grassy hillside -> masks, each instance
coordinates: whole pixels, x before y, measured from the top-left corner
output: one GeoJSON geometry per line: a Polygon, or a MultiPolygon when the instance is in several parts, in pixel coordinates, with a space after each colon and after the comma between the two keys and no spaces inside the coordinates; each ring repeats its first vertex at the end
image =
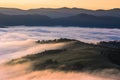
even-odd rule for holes
{"type": "Polygon", "coordinates": [[[91,70],[89,71],[93,70],[110,69],[120,69],[119,62],[119,58],[117,58],[115,57],[119,57],[120,49],[118,48],[114,48],[110,47],[100,44],[94,45],[96,44],[90,44],[81,42],[76,40],[64,39],[57,39],[59,40],[55,40],[51,41],[52,40],[46,41],[36,41],[36,43],[40,44],[49,43],[47,44],[54,43],[59,43],[63,42],[67,43],[67,45],[60,49],[55,50],[51,50],[45,51],[41,53],[37,53],[32,55],[28,55],[24,57],[18,59],[14,59],[8,62],[7,65],[14,65],[18,64],[29,63],[30,61],[31,66],[28,68],[33,71],[40,70],[50,69],[57,70],[72,71],[76,71],[91,70]],[[112,53],[118,54],[117,56],[112,53]],[[116,61],[114,60],[116,59],[116,61]]]}

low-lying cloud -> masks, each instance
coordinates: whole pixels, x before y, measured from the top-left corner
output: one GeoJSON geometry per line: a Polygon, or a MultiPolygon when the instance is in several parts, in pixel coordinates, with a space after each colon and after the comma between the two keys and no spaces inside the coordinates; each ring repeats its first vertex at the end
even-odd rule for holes
{"type": "MultiPolygon", "coordinates": [[[[1,28],[0,29],[0,60],[2,60],[6,58],[10,59],[19,56],[21,53],[21,55],[26,54],[30,54],[39,52],[41,50],[36,50],[40,48],[40,45],[35,44],[34,40],[47,40],[51,39],[66,38],[75,39],[80,40],[86,42],[91,42],[89,43],[109,40],[120,40],[120,29],[111,29],[91,28],[87,28],[71,27],[44,27],[46,26],[40,27],[31,27],[19,26],[15,26],[17,27],[1,28]]],[[[42,47],[44,48],[43,45],[42,47]]]]}
{"type": "MultiPolygon", "coordinates": [[[[0,80],[119,80],[119,75],[118,73],[114,74],[106,73],[108,72],[104,70],[100,72],[91,72],[93,73],[85,72],[68,72],[58,71],[46,70],[40,71],[28,72],[27,69],[29,65],[29,63],[25,64],[12,66],[1,66],[0,69],[0,76],[1,74],[0,80]]],[[[109,71],[110,73],[110,70],[109,71]]]]}
{"type": "Polygon", "coordinates": [[[99,41],[104,40],[120,40],[120,35],[119,37],[120,32],[120,29],[113,29],[97,28],[87,28],[71,27],[44,27],[46,26],[40,27],[31,27],[19,26],[15,26],[17,27],[12,28],[14,27],[4,28],[0,28],[0,42],[13,41],[19,40],[34,39],[40,40],[43,39],[41,40],[48,39],[63,38],[69,38],[76,39],[87,42],[99,41]]]}
{"type": "Polygon", "coordinates": [[[120,35],[119,37],[120,31],[120,29],[111,29],[91,28],[87,28],[71,27],[44,27],[46,26],[40,27],[31,27],[19,26],[15,26],[17,27],[1,28],[0,29],[0,60],[2,60],[6,58],[10,59],[18,56],[24,54],[30,54],[35,53],[41,51],[36,49],[40,48],[40,46],[34,43],[36,42],[33,41],[38,40],[47,40],[51,39],[66,38],[75,39],[86,42],[91,42],[89,43],[109,40],[120,40],[120,35]]]}
{"type": "MultiPolygon", "coordinates": [[[[88,28],[70,27],[31,27],[19,26],[15,26],[17,27],[1,28],[0,29],[0,63],[4,62],[4,61],[23,56],[30,54],[32,54],[44,51],[44,50],[62,48],[60,47],[64,46],[64,43],[60,44],[37,44],[36,45],[35,40],[45,40],[52,39],[65,38],[76,39],[82,41],[91,43],[96,42],[103,41],[116,40],[120,40],[120,29],[110,29],[92,28],[88,28]]],[[[53,72],[46,70],[48,71],[40,71],[36,72],[26,73],[25,70],[28,66],[26,64],[24,65],[16,66],[12,67],[0,66],[0,75],[3,77],[0,77],[0,80],[119,80],[119,76],[118,75],[116,76],[107,75],[107,73],[112,73],[116,71],[114,70],[110,72],[109,72],[110,70],[107,71],[95,72],[95,74],[83,73],[78,73],[72,72],[68,73],[60,72],[53,72]],[[99,76],[100,73],[105,76],[103,77],[97,76],[97,72],[99,76]],[[14,73],[16,74],[11,74],[14,73]],[[18,77],[15,77],[16,76],[18,77]]],[[[118,73],[120,72],[115,72],[118,73]]]]}

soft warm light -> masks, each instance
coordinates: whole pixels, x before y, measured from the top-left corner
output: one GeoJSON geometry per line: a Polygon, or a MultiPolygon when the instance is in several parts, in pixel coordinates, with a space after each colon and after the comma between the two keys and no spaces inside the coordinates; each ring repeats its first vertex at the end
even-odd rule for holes
{"type": "Polygon", "coordinates": [[[40,7],[45,8],[51,8],[66,7],[77,7],[81,8],[94,9],[107,9],[116,8],[120,8],[120,0],[0,0],[0,7],[19,8],[25,9],[36,8],[42,8],[40,7]]]}

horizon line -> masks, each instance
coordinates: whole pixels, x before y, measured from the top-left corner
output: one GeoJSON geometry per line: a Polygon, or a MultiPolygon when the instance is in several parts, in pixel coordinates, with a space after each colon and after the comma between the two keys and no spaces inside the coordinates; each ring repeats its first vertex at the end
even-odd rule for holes
{"type": "Polygon", "coordinates": [[[44,7],[32,8],[26,9],[14,7],[0,7],[0,8],[13,9],[25,10],[38,9],[60,9],[64,8],[68,9],[66,8],[71,9],[77,8],[75,9],[80,9],[93,10],[109,10],[116,9],[120,9],[120,8],[116,8],[115,6],[115,8],[103,9],[90,9],[86,8],[74,7],[56,7],[58,8],[53,7],[55,8],[51,7],[50,8],[44,7]]]}

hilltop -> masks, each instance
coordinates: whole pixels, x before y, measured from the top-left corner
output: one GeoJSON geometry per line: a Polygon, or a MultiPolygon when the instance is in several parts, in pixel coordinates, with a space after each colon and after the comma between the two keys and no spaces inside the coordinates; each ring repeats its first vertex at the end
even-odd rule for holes
{"type": "MultiPolygon", "coordinates": [[[[44,41],[46,40],[41,41],[39,40],[35,42],[38,44],[44,44],[59,43],[63,43],[64,41],[64,47],[58,49],[46,50],[42,52],[33,54],[32,55],[28,55],[17,59],[14,59],[6,63],[6,65],[14,66],[18,64],[21,64],[19,65],[30,63],[29,69],[27,70],[33,71],[37,71],[49,69],[55,70],[70,71],[93,71],[97,70],[112,69],[120,69],[120,63],[119,61],[120,51],[119,47],[112,47],[108,45],[110,43],[106,41],[107,45],[105,44],[100,43],[96,44],[90,44],[82,42],[76,40],[68,39],[56,39],[54,40],[50,40],[44,41]]],[[[118,43],[120,42],[116,42],[114,43],[118,43]]],[[[114,45],[116,44],[111,43],[114,45]]]]}

